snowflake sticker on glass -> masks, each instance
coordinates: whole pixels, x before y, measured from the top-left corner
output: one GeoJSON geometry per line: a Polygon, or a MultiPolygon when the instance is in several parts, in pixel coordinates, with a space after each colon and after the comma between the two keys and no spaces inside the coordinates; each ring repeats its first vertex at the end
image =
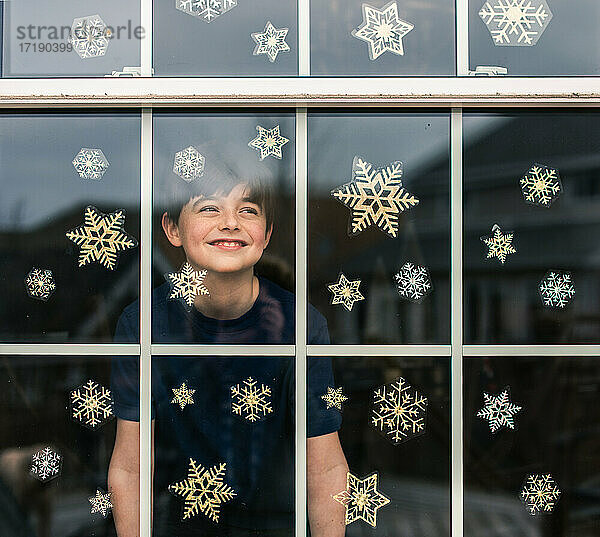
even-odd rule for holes
{"type": "Polygon", "coordinates": [[[358,291],[362,280],[356,280],[352,281],[348,280],[344,274],[340,273],[338,281],[328,285],[328,289],[333,295],[331,301],[331,305],[341,304],[349,311],[351,311],[355,302],[364,300],[366,298],[358,291]]]}
{"type": "Polygon", "coordinates": [[[394,239],[398,235],[398,214],[418,204],[419,200],[405,190],[401,180],[403,173],[403,165],[400,161],[393,162],[382,168],[376,168],[359,156],[354,156],[352,170],[353,180],[331,191],[331,195],[352,210],[348,228],[349,235],[356,235],[373,224],[394,239]]]}
{"type": "Polygon", "coordinates": [[[231,407],[233,414],[240,416],[249,421],[254,422],[265,419],[269,413],[274,412],[271,403],[271,391],[270,387],[261,384],[259,389],[257,381],[250,377],[241,383],[230,387],[231,395],[231,407]]]}
{"type": "Polygon", "coordinates": [[[392,383],[380,387],[374,391],[371,421],[371,425],[384,435],[389,440],[396,445],[421,435],[425,433],[427,405],[429,401],[407,382],[404,378],[400,377],[392,383]]]}
{"type": "Polygon", "coordinates": [[[76,53],[83,59],[102,56],[105,55],[108,47],[110,33],[106,24],[98,14],[74,19],[71,28],[71,43],[76,53]]]}
{"type": "Polygon", "coordinates": [[[223,482],[224,475],[226,470],[226,463],[220,463],[207,470],[190,457],[187,478],[179,482],[169,485],[168,489],[171,493],[184,499],[184,504],[181,518],[185,520],[202,513],[218,524],[220,505],[231,500],[236,494],[232,488],[223,482]]]}
{"type": "Polygon", "coordinates": [[[491,0],[485,2],[479,12],[480,17],[486,25],[496,46],[534,46],[545,30],[553,16],[545,0],[491,0]]]}
{"type": "Polygon", "coordinates": [[[488,420],[491,432],[495,433],[503,427],[515,429],[514,419],[512,418],[523,408],[510,402],[510,387],[506,387],[499,395],[492,395],[484,392],[484,407],[477,412],[477,417],[488,420]]]}
{"type": "Polygon", "coordinates": [[[182,411],[187,405],[194,405],[193,393],[197,390],[188,388],[186,382],[183,382],[180,387],[176,388],[171,388],[174,395],[171,401],[172,404],[177,404],[182,411]]]}
{"type": "Polygon", "coordinates": [[[171,291],[169,295],[169,299],[178,299],[189,312],[193,309],[196,296],[205,295],[209,295],[209,291],[204,284],[204,280],[207,274],[206,270],[196,271],[190,263],[186,261],[179,272],[172,272],[165,274],[165,278],[169,283],[171,287],[171,291]]]}
{"type": "Polygon", "coordinates": [[[362,520],[375,528],[377,524],[377,513],[380,508],[390,503],[391,500],[377,490],[378,480],[378,474],[375,472],[362,479],[358,478],[348,471],[347,476],[347,485],[345,490],[333,496],[336,501],[345,506],[345,524],[348,525],[358,520],[362,520]]]}
{"type": "Polygon", "coordinates": [[[100,180],[103,176],[109,166],[109,163],[101,149],[87,148],[81,148],[73,160],[72,163],[75,169],[81,178],[87,179],[100,180]]]}
{"type": "Polygon", "coordinates": [[[427,267],[411,263],[407,261],[394,276],[398,292],[402,298],[415,302],[419,302],[433,290],[430,274],[427,267]]]}
{"type": "Polygon", "coordinates": [[[278,159],[282,159],[282,147],[290,141],[281,135],[279,125],[278,125],[271,129],[267,129],[260,126],[256,126],[257,136],[248,143],[248,146],[259,151],[259,160],[263,161],[266,157],[271,156],[278,159]]]}
{"type": "Polygon", "coordinates": [[[338,388],[327,387],[327,393],[322,395],[321,394],[321,399],[326,402],[326,409],[334,408],[338,409],[341,413],[343,404],[348,398],[343,393],[342,387],[338,388]]]}
{"type": "Polygon", "coordinates": [[[507,256],[517,252],[512,243],[514,235],[514,231],[503,233],[499,225],[495,223],[492,228],[492,235],[484,236],[480,237],[480,239],[488,248],[487,259],[496,257],[503,265],[505,263],[507,256]]]}
{"type": "Polygon", "coordinates": [[[88,380],[85,384],[81,385],[70,393],[71,411],[72,417],[83,425],[91,429],[95,429],[105,423],[113,417],[113,400],[111,391],[100,385],[92,380],[88,380]]]}
{"type": "Polygon", "coordinates": [[[266,54],[271,64],[275,61],[279,52],[287,52],[291,49],[285,41],[289,28],[275,28],[269,20],[265,25],[264,32],[256,32],[251,34],[252,39],[255,41],[256,45],[252,55],[259,55],[266,54]]]}
{"type": "Polygon", "coordinates": [[[237,0],[175,0],[175,8],[191,16],[197,17],[206,22],[209,23],[230,10],[237,6],[237,0]]]}
{"type": "Polygon", "coordinates": [[[364,2],[362,5],[363,21],[360,26],[352,31],[353,36],[368,43],[368,47],[369,57],[371,61],[375,60],[387,51],[397,55],[404,55],[403,37],[407,35],[415,26],[411,23],[400,19],[398,15],[398,7],[396,1],[387,3],[381,10],[364,2]]]}
{"type": "Polygon", "coordinates": [[[100,513],[103,518],[107,518],[108,515],[113,507],[113,506],[110,500],[111,496],[111,492],[105,492],[101,489],[98,488],[95,495],[87,498],[91,505],[91,514],[100,513]]]}
{"type": "Polygon", "coordinates": [[[190,182],[203,176],[205,165],[205,157],[196,150],[192,145],[180,151],[176,152],[174,160],[173,172],[187,182],[190,182]]]}
{"type": "Polygon", "coordinates": [[[538,164],[533,164],[523,177],[520,180],[521,189],[526,203],[549,208],[562,192],[562,186],[558,170],[554,168],[538,164]]]}
{"type": "Polygon", "coordinates": [[[41,482],[47,482],[59,476],[62,465],[62,456],[50,447],[45,447],[45,448],[33,454],[30,469],[30,474],[41,482]]]}
{"type": "Polygon", "coordinates": [[[572,279],[571,273],[567,271],[551,270],[543,278],[539,285],[539,292],[544,306],[555,308],[564,308],[571,300],[575,294],[575,288],[572,279]]]}
{"type": "Polygon", "coordinates": [[[543,514],[547,514],[552,512],[560,496],[561,492],[558,487],[551,474],[531,474],[527,476],[520,493],[520,497],[528,511],[532,515],[543,514]]]}
{"type": "Polygon", "coordinates": [[[54,279],[52,271],[48,269],[39,269],[34,267],[30,270],[25,279],[27,294],[32,298],[46,302],[56,289],[56,285],[54,279]]]}

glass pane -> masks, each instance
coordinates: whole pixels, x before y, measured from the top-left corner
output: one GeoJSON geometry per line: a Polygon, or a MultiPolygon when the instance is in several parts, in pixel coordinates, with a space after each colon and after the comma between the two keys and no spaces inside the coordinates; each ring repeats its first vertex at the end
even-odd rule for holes
{"type": "Polygon", "coordinates": [[[466,358],[464,365],[465,537],[492,537],[504,535],[530,535],[536,537],[559,535],[596,536],[600,529],[597,494],[600,471],[598,422],[600,418],[597,401],[600,388],[600,362],[599,358],[569,357],[495,357],[491,358],[466,358]]]}
{"type": "Polygon", "coordinates": [[[449,401],[449,358],[406,358],[340,357],[336,358],[313,358],[323,369],[332,359],[335,381],[324,390],[322,386],[316,386],[310,374],[310,369],[317,366],[309,364],[309,435],[314,425],[313,415],[327,415],[332,422],[342,423],[338,433],[309,438],[307,463],[309,518],[312,527],[319,523],[341,526],[347,523],[346,533],[349,537],[373,534],[375,528],[380,535],[420,535],[432,537],[450,536],[450,424],[449,401]],[[317,498],[311,505],[311,495],[317,498]],[[366,486],[375,483],[375,488],[366,486]]]}
{"type": "Polygon", "coordinates": [[[293,344],[295,327],[294,317],[295,201],[295,119],[293,113],[281,112],[157,112],[154,117],[154,248],[153,341],[163,343],[293,344]]]}
{"type": "Polygon", "coordinates": [[[100,4],[90,0],[81,0],[74,2],[67,0],[20,0],[0,2],[0,10],[4,9],[3,24],[3,77],[95,76],[109,75],[140,67],[140,48],[146,31],[140,25],[140,0],[105,0],[100,4]]]}
{"type": "Polygon", "coordinates": [[[600,303],[598,299],[600,268],[597,237],[600,230],[600,187],[598,155],[600,151],[600,116],[594,111],[558,111],[483,113],[466,113],[464,121],[464,214],[465,290],[464,341],[472,344],[596,343],[600,338],[600,303]]]}
{"type": "MultiPolygon", "coordinates": [[[[333,112],[310,113],[309,122],[309,301],[326,317],[332,342],[336,344],[449,343],[449,117],[447,113],[427,113],[367,112],[341,113],[333,112]]],[[[318,330],[320,326],[309,317],[309,344],[328,343],[318,330]]],[[[312,309],[309,315],[318,317],[312,309]]]]}
{"type": "Polygon", "coordinates": [[[245,0],[204,0],[199,2],[190,0],[179,0],[167,2],[154,0],[154,42],[153,51],[154,71],[156,76],[296,76],[298,71],[297,30],[297,0],[263,0],[256,2],[245,0]]]}
{"type": "Polygon", "coordinates": [[[0,201],[0,227],[3,239],[0,246],[1,288],[3,299],[0,303],[0,340],[38,342],[111,342],[118,317],[123,308],[138,296],[139,278],[139,251],[136,244],[139,233],[140,150],[140,118],[139,113],[110,112],[0,113],[0,155],[3,195],[0,201]]]}
{"type": "Polygon", "coordinates": [[[450,76],[455,75],[455,19],[454,2],[446,0],[424,0],[417,2],[378,1],[365,3],[361,0],[311,0],[311,74],[323,76],[331,75],[344,76],[369,75],[390,76],[425,76],[429,75],[450,76]]]}

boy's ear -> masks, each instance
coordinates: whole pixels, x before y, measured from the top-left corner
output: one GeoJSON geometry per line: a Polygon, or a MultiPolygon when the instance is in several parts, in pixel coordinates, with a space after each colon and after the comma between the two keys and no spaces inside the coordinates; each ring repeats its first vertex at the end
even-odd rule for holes
{"type": "Polygon", "coordinates": [[[182,242],[180,237],[178,225],[170,219],[166,211],[162,216],[161,222],[163,230],[165,234],[169,241],[173,246],[178,247],[182,246],[182,242]]]}
{"type": "Polygon", "coordinates": [[[267,231],[266,233],[265,248],[265,250],[268,245],[272,234],[273,228],[273,224],[271,223],[270,227],[267,231]]]}

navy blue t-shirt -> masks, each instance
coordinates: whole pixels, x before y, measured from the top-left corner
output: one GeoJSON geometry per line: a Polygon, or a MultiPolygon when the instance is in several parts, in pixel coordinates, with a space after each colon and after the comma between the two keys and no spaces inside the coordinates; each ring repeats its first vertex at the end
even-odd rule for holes
{"type": "MultiPolygon", "coordinates": [[[[294,535],[294,361],[291,357],[154,357],[152,365],[152,402],[155,421],[154,535],[202,535],[213,536],[254,535],[245,529],[281,536],[294,535]],[[207,469],[224,462],[227,469],[223,480],[237,493],[232,500],[221,505],[218,525],[201,513],[185,521],[181,520],[183,499],[166,493],[169,485],[187,478],[190,457],[207,469]],[[231,386],[242,385],[249,378],[271,389],[270,401],[272,412],[254,423],[232,412],[231,386]],[[184,382],[193,392],[194,403],[182,409],[172,402],[174,389],[184,382]]],[[[206,317],[196,310],[188,312],[178,300],[168,300],[169,288],[167,283],[153,291],[152,331],[154,343],[294,344],[295,296],[269,281],[261,277],[259,294],[252,308],[242,317],[232,320],[217,320],[206,317]]],[[[308,361],[308,435],[312,437],[338,431],[342,416],[334,409],[327,409],[320,397],[334,383],[330,359],[311,357],[308,361]]],[[[138,421],[138,372],[136,360],[114,359],[111,377],[116,416],[126,420],[138,421]]],[[[115,338],[117,342],[137,342],[139,330],[138,302],[125,309],[118,322],[115,338]]],[[[309,307],[309,344],[325,344],[329,342],[326,321],[314,308],[309,307]]]]}

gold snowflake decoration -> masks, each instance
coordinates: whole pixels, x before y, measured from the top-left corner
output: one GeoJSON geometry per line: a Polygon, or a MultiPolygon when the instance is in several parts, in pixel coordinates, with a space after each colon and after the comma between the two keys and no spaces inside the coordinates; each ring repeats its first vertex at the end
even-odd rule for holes
{"type": "Polygon", "coordinates": [[[521,491],[520,496],[528,511],[532,515],[552,512],[561,493],[556,483],[550,474],[530,474],[527,477],[521,491]]]}
{"type": "Polygon", "coordinates": [[[186,261],[179,272],[171,272],[166,274],[165,277],[171,286],[171,292],[168,299],[179,299],[189,311],[193,307],[196,296],[203,295],[209,295],[209,291],[203,283],[208,271],[204,270],[196,271],[190,263],[186,261]]]}
{"type": "Polygon", "coordinates": [[[71,400],[72,417],[84,425],[93,429],[103,424],[113,416],[113,401],[111,391],[100,385],[92,380],[88,380],[85,384],[70,392],[71,400]]]}
{"type": "Polygon", "coordinates": [[[419,200],[405,190],[401,180],[403,173],[403,165],[400,161],[393,162],[384,168],[375,168],[359,156],[354,156],[352,169],[353,180],[331,191],[332,195],[351,210],[351,217],[348,230],[350,235],[355,235],[372,225],[376,225],[384,232],[394,238],[398,235],[398,214],[418,204],[419,200]]]}
{"type": "Polygon", "coordinates": [[[377,489],[378,474],[375,472],[361,480],[349,472],[347,474],[347,486],[345,490],[333,496],[335,500],[345,506],[346,510],[345,515],[345,523],[348,525],[357,520],[361,519],[369,524],[373,527],[376,527],[378,509],[390,503],[390,499],[380,493],[377,489]]]}
{"type": "Polygon", "coordinates": [[[327,387],[327,393],[322,395],[321,394],[321,399],[325,401],[328,409],[334,407],[341,411],[343,402],[344,402],[348,399],[342,392],[342,387],[338,388],[327,387]]]}
{"type": "Polygon", "coordinates": [[[170,403],[178,404],[181,410],[183,410],[187,404],[191,405],[194,404],[193,394],[195,393],[195,389],[189,389],[184,381],[179,388],[172,388],[174,396],[170,403]]]}
{"type": "Polygon", "coordinates": [[[183,518],[185,520],[201,513],[205,515],[215,522],[218,522],[220,505],[232,499],[236,494],[232,488],[223,482],[226,467],[226,463],[220,463],[207,470],[190,457],[187,478],[177,483],[169,485],[168,490],[172,493],[184,499],[183,518]]]}
{"type": "Polygon", "coordinates": [[[333,293],[331,304],[333,305],[341,303],[348,311],[351,311],[355,302],[364,300],[364,296],[358,290],[362,280],[349,281],[342,272],[340,275],[337,283],[328,284],[329,291],[333,293]]]}
{"type": "Polygon", "coordinates": [[[492,228],[493,235],[487,236],[483,236],[479,239],[488,247],[487,259],[497,257],[500,262],[504,264],[508,255],[516,253],[516,249],[512,245],[512,240],[515,233],[511,232],[503,233],[499,225],[495,223],[492,228]]]}
{"type": "Polygon", "coordinates": [[[274,412],[270,403],[271,389],[263,384],[258,387],[257,381],[250,377],[239,384],[231,386],[232,412],[235,414],[243,417],[249,421],[254,422],[265,418],[267,414],[274,412]]]}
{"type": "Polygon", "coordinates": [[[89,497],[88,499],[91,505],[91,514],[100,512],[105,519],[113,507],[113,506],[110,500],[111,494],[110,492],[105,492],[98,488],[96,492],[95,496],[89,497]]]}
{"type": "Polygon", "coordinates": [[[95,206],[87,206],[84,213],[85,223],[81,226],[67,232],[66,237],[81,247],[78,264],[81,267],[96,261],[108,269],[115,270],[118,260],[117,255],[118,251],[136,247],[137,243],[136,239],[126,233],[123,228],[125,217],[124,211],[120,209],[108,214],[101,213],[95,206]]]}
{"type": "Polygon", "coordinates": [[[533,164],[523,177],[520,180],[520,185],[525,202],[531,204],[549,208],[562,191],[562,186],[558,169],[539,164],[533,164]]]}
{"type": "Polygon", "coordinates": [[[248,146],[259,151],[259,160],[264,160],[268,155],[278,159],[282,159],[282,147],[290,141],[281,135],[279,124],[272,129],[267,129],[260,126],[256,126],[257,136],[247,144],[248,146]]]}

